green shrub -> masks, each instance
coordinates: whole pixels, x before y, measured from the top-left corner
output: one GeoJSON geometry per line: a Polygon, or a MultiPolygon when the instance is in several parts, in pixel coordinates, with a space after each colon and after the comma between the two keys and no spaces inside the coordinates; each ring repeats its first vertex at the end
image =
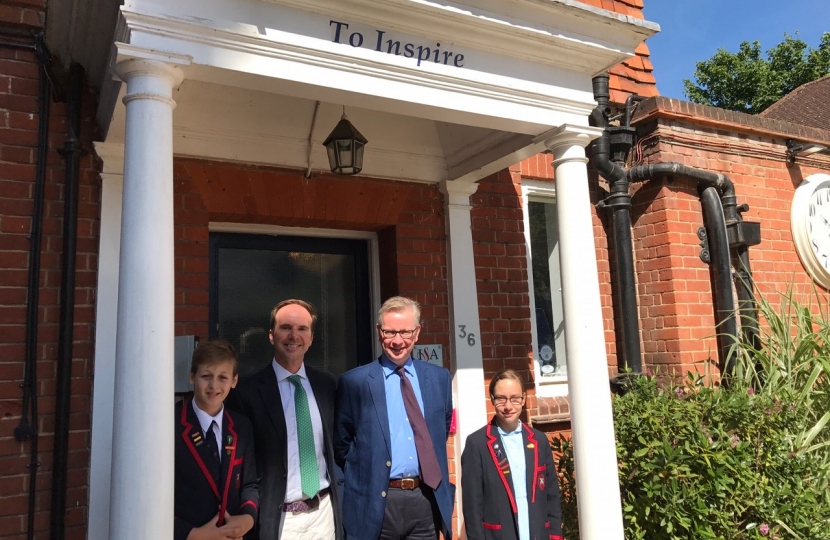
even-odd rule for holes
{"type": "MultiPolygon", "coordinates": [[[[830,539],[830,460],[828,428],[830,387],[830,330],[822,317],[814,317],[809,309],[786,296],[777,310],[761,300],[761,347],[754,351],[744,344],[738,357],[738,368],[729,389],[704,383],[703,377],[689,375],[685,381],[647,377],[634,378],[627,394],[613,398],[614,421],[626,539],[672,540],[677,539],[750,539],[767,538],[817,540],[830,539]]],[[[553,450],[558,454],[565,536],[570,540],[578,539],[576,488],[571,440],[556,436],[553,450]]]]}

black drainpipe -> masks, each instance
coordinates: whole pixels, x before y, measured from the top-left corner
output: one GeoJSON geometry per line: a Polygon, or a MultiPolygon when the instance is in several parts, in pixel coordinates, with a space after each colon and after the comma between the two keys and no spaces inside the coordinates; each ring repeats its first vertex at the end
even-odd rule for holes
{"type": "MultiPolygon", "coordinates": [[[[732,292],[730,247],[734,250],[738,259],[747,263],[742,266],[748,274],[745,285],[738,287],[739,294],[747,294],[751,300],[743,303],[742,308],[754,307],[748,261],[748,246],[760,243],[760,223],[743,222],[739,214],[748,209],[745,205],[738,209],[733,183],[724,175],[696,169],[677,163],[664,163],[639,166],[626,170],[612,159],[612,153],[627,151],[633,143],[633,136],[627,148],[614,150],[612,145],[615,132],[625,136],[628,125],[618,128],[608,126],[610,112],[608,93],[608,75],[600,75],[593,79],[595,98],[598,104],[590,116],[591,124],[605,128],[602,136],[593,142],[591,162],[597,171],[612,184],[612,194],[603,204],[612,207],[616,213],[618,206],[630,207],[629,184],[663,176],[691,178],[698,181],[704,220],[706,241],[711,255],[711,266],[719,359],[719,367],[725,380],[734,372],[737,331],[736,311],[732,292]],[[607,201],[627,198],[627,203],[611,205],[607,201]]],[[[629,292],[620,299],[637,298],[631,265],[632,278],[624,280],[629,292]]],[[[628,245],[618,244],[615,223],[615,251],[631,250],[629,230],[627,235],[628,245]]],[[[636,314],[636,301],[622,307],[621,312],[636,314]]],[[[626,341],[634,339],[639,342],[639,335],[622,337],[626,341]]],[[[745,317],[757,319],[754,313],[742,311],[745,317]]],[[[625,113],[626,125],[630,120],[630,105],[625,113]]],[[[624,278],[618,277],[622,286],[624,278]]],[[[745,334],[752,328],[744,328],[745,334]]]]}
{"type": "MultiPolygon", "coordinates": [[[[626,172],[620,164],[625,162],[625,157],[633,142],[635,130],[627,126],[614,128],[608,136],[604,136],[595,142],[592,161],[600,174],[610,183],[610,195],[599,203],[597,207],[611,209],[615,259],[615,271],[617,279],[617,290],[620,300],[620,325],[622,348],[622,360],[619,364],[621,370],[627,369],[635,373],[642,372],[639,325],[633,255],[632,229],[630,216],[631,200],[629,193],[630,183],[626,172]]],[[[604,133],[608,133],[608,117],[610,117],[608,76],[600,76],[593,79],[594,96],[598,104],[589,120],[592,125],[606,129],[604,133]]],[[[629,100],[626,110],[630,109],[631,104],[629,100]]],[[[627,111],[626,120],[627,125],[629,116],[627,111]]]]}
{"type": "Polygon", "coordinates": [[[38,89],[38,142],[33,200],[32,222],[30,232],[25,341],[23,390],[21,420],[14,430],[15,440],[22,441],[31,440],[29,468],[29,491],[27,525],[27,539],[32,540],[34,536],[34,529],[37,480],[37,471],[40,465],[38,458],[38,432],[37,371],[36,366],[37,356],[40,261],[42,241],[42,223],[48,143],[48,134],[51,93],[51,79],[48,71],[51,59],[45,46],[42,32],[34,35],[2,30],[0,34],[0,46],[34,52],[38,61],[39,84],[38,89]]]}
{"type": "Polygon", "coordinates": [[[66,495],[72,360],[74,329],[74,309],[79,177],[79,161],[84,152],[80,141],[81,107],[84,78],[84,69],[78,64],[71,64],[67,108],[68,128],[68,137],[60,153],[65,159],[65,171],[62,268],[60,302],[60,320],[56,384],[55,429],[51,502],[51,540],[63,540],[65,536],[66,495]]]}

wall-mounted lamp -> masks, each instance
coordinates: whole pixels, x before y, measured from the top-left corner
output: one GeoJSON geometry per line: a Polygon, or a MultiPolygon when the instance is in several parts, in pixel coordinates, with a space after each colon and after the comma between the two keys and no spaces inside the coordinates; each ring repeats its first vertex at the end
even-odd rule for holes
{"type": "Polygon", "coordinates": [[[331,172],[342,175],[351,175],[358,174],[363,168],[364,147],[368,141],[349,121],[346,116],[344,106],[344,112],[340,120],[323,144],[326,146],[331,172]]]}
{"type": "Polygon", "coordinates": [[[815,143],[801,143],[792,139],[786,139],[787,152],[786,150],[788,164],[791,165],[795,163],[795,159],[797,156],[801,157],[828,150],[828,147],[815,143]]]}

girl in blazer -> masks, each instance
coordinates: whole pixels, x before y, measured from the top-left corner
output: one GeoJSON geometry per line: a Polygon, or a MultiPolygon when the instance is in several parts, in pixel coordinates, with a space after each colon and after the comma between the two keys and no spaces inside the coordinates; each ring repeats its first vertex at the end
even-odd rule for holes
{"type": "Polygon", "coordinates": [[[495,408],[494,421],[468,436],[461,460],[462,508],[468,540],[563,540],[561,529],[561,513],[557,475],[550,446],[545,434],[520,421],[520,417],[526,397],[521,379],[514,370],[503,370],[493,377],[489,386],[491,400],[495,408]]]}

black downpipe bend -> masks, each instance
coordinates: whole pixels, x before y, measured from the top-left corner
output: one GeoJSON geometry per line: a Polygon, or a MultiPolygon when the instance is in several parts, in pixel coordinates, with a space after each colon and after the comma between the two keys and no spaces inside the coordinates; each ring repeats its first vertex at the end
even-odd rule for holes
{"type": "Polygon", "coordinates": [[[731,275],[731,261],[723,206],[715,188],[711,186],[705,188],[700,196],[703,212],[704,224],[711,256],[711,269],[714,285],[714,303],[717,333],[716,338],[719,354],[719,367],[725,383],[734,371],[735,359],[735,346],[738,333],[731,275]]]}
{"type": "Polygon", "coordinates": [[[80,157],[84,154],[80,140],[81,108],[84,72],[80,64],[73,64],[70,69],[70,75],[67,110],[68,124],[68,137],[60,153],[65,159],[65,171],[62,268],[60,300],[60,320],[56,384],[55,427],[51,503],[50,540],[64,540],[65,534],[66,495],[72,360],[74,329],[74,308],[77,232],[80,157]]]}
{"type": "MultiPolygon", "coordinates": [[[[604,128],[603,135],[591,144],[591,164],[610,184],[610,196],[597,206],[613,208],[613,230],[617,254],[616,268],[621,290],[622,338],[625,356],[630,357],[635,349],[630,342],[636,342],[637,362],[641,366],[639,355],[639,330],[637,321],[636,290],[633,269],[633,249],[631,241],[630,204],[629,185],[634,182],[647,181],[660,176],[680,176],[697,180],[701,194],[704,222],[712,255],[712,275],[720,371],[727,382],[734,369],[737,326],[732,288],[730,248],[727,227],[742,227],[734,186],[729,178],[722,174],[704,171],[676,163],[641,165],[627,170],[615,160],[621,162],[619,149],[612,150],[611,135],[629,129],[631,106],[637,99],[627,99],[623,128],[609,128],[609,76],[605,74],[592,78],[596,106],[589,118],[590,125],[604,128]],[[634,324],[628,326],[629,318],[634,319],[634,324]]],[[[746,272],[745,287],[738,287],[739,296],[742,300],[742,308],[747,307],[745,318],[752,318],[754,313],[754,298],[752,294],[752,281],[746,244],[738,244],[736,254],[746,272]]],[[[743,327],[745,332],[752,332],[752,322],[743,327]]],[[[757,320],[753,328],[757,340],[757,320]]]]}

